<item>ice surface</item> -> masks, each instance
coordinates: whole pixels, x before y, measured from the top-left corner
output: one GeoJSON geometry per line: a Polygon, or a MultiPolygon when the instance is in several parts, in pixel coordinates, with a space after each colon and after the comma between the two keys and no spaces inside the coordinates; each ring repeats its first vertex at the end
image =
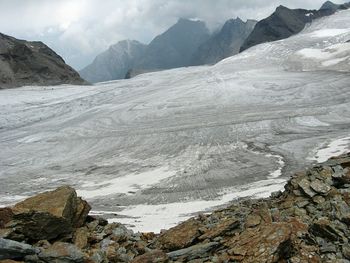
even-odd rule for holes
{"type": "Polygon", "coordinates": [[[332,37],[348,33],[350,32],[350,29],[343,29],[333,28],[329,28],[327,29],[323,29],[314,31],[312,35],[313,37],[324,38],[328,37],[332,37]]]}
{"type": "Polygon", "coordinates": [[[96,212],[101,211],[110,219],[134,225],[135,229],[159,231],[187,218],[193,213],[208,210],[242,196],[267,196],[272,191],[280,189],[289,175],[316,161],[323,161],[326,157],[348,150],[348,141],[350,126],[350,107],[349,70],[350,44],[345,42],[350,39],[350,11],[342,11],[332,16],[317,20],[298,35],[279,41],[256,46],[236,56],[228,58],[213,66],[183,68],[141,75],[133,79],[101,83],[94,86],[27,87],[0,91],[0,205],[7,205],[39,192],[68,184],[78,189],[78,193],[86,197],[96,212]],[[338,141],[328,145],[334,139],[338,141]],[[311,154],[317,158],[310,159],[311,154]]]}

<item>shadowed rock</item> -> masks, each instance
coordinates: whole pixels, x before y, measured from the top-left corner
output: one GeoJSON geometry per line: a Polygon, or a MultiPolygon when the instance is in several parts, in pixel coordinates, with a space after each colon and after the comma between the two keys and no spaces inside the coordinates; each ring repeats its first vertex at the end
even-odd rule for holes
{"type": "Polygon", "coordinates": [[[67,65],[63,59],[47,46],[41,42],[37,41],[30,41],[20,40],[0,33],[0,88],[8,88],[29,85],[48,85],[71,84],[87,84],[74,69],[67,65]]]}
{"type": "Polygon", "coordinates": [[[39,250],[34,248],[30,245],[18,242],[11,240],[0,238],[0,260],[5,259],[10,259],[21,258],[27,255],[32,255],[38,253],[39,250]]]}
{"type": "Polygon", "coordinates": [[[300,32],[305,28],[306,24],[310,23],[315,19],[334,14],[338,9],[345,9],[349,7],[346,5],[340,5],[335,8],[322,8],[319,10],[293,9],[290,9],[281,5],[275,11],[271,16],[258,22],[252,32],[245,41],[241,47],[240,52],[241,52],[253,46],[263,43],[284,39],[296,34],[300,32]]]}

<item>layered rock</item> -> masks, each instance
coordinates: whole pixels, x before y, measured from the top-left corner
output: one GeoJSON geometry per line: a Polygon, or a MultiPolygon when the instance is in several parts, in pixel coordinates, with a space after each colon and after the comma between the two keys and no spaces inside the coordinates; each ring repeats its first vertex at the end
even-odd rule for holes
{"type": "Polygon", "coordinates": [[[0,33],[0,88],[9,88],[27,85],[48,85],[71,84],[87,84],[74,69],[67,65],[63,59],[47,46],[41,42],[20,40],[0,33]]]}
{"type": "MultiPolygon", "coordinates": [[[[235,202],[226,208],[190,219],[160,234],[148,233],[135,233],[119,223],[108,224],[104,219],[84,215],[83,223],[77,225],[74,214],[80,214],[76,208],[79,201],[71,188],[66,187],[42,194],[24,201],[11,208],[14,219],[18,213],[26,214],[31,212],[44,213],[63,219],[71,224],[70,233],[53,239],[36,241],[36,233],[28,233],[23,238],[28,244],[18,243],[7,238],[7,233],[12,231],[11,223],[13,219],[0,230],[0,242],[0,250],[2,257],[27,262],[87,262],[91,263],[114,262],[242,262],[347,262],[350,257],[350,153],[330,160],[306,171],[298,173],[289,180],[283,192],[273,193],[270,198],[255,200],[247,199],[235,202]],[[57,208],[49,208],[53,197],[58,198],[57,208]]],[[[38,217],[34,223],[45,228],[46,224],[38,217]]]]}

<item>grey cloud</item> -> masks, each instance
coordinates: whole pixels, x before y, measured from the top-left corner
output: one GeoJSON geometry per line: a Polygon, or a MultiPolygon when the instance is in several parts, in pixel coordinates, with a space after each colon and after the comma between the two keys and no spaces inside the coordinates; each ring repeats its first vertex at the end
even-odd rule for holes
{"type": "MultiPolygon", "coordinates": [[[[42,40],[64,57],[67,62],[78,69],[90,62],[96,54],[104,50],[110,45],[122,39],[135,39],[147,43],[156,35],[160,33],[176,22],[179,17],[188,18],[197,18],[206,22],[210,28],[214,29],[228,19],[234,17],[261,19],[269,15],[280,4],[293,8],[319,8],[325,0],[274,0],[270,1],[256,0],[102,0],[0,0],[0,32],[20,38],[35,40],[42,40]]],[[[345,2],[340,0],[333,2],[340,3],[345,2]]]]}

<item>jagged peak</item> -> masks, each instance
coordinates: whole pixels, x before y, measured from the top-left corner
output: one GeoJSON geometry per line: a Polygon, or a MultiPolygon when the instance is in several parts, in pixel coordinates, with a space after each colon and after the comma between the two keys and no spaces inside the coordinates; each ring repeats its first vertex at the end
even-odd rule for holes
{"type": "Polygon", "coordinates": [[[291,9],[285,6],[281,5],[279,5],[276,9],[274,13],[276,13],[274,14],[278,13],[276,14],[288,11],[291,11],[291,9]]]}
{"type": "Polygon", "coordinates": [[[327,1],[321,6],[320,10],[329,9],[333,10],[338,8],[339,6],[339,5],[334,3],[331,1],[327,1]]]}

